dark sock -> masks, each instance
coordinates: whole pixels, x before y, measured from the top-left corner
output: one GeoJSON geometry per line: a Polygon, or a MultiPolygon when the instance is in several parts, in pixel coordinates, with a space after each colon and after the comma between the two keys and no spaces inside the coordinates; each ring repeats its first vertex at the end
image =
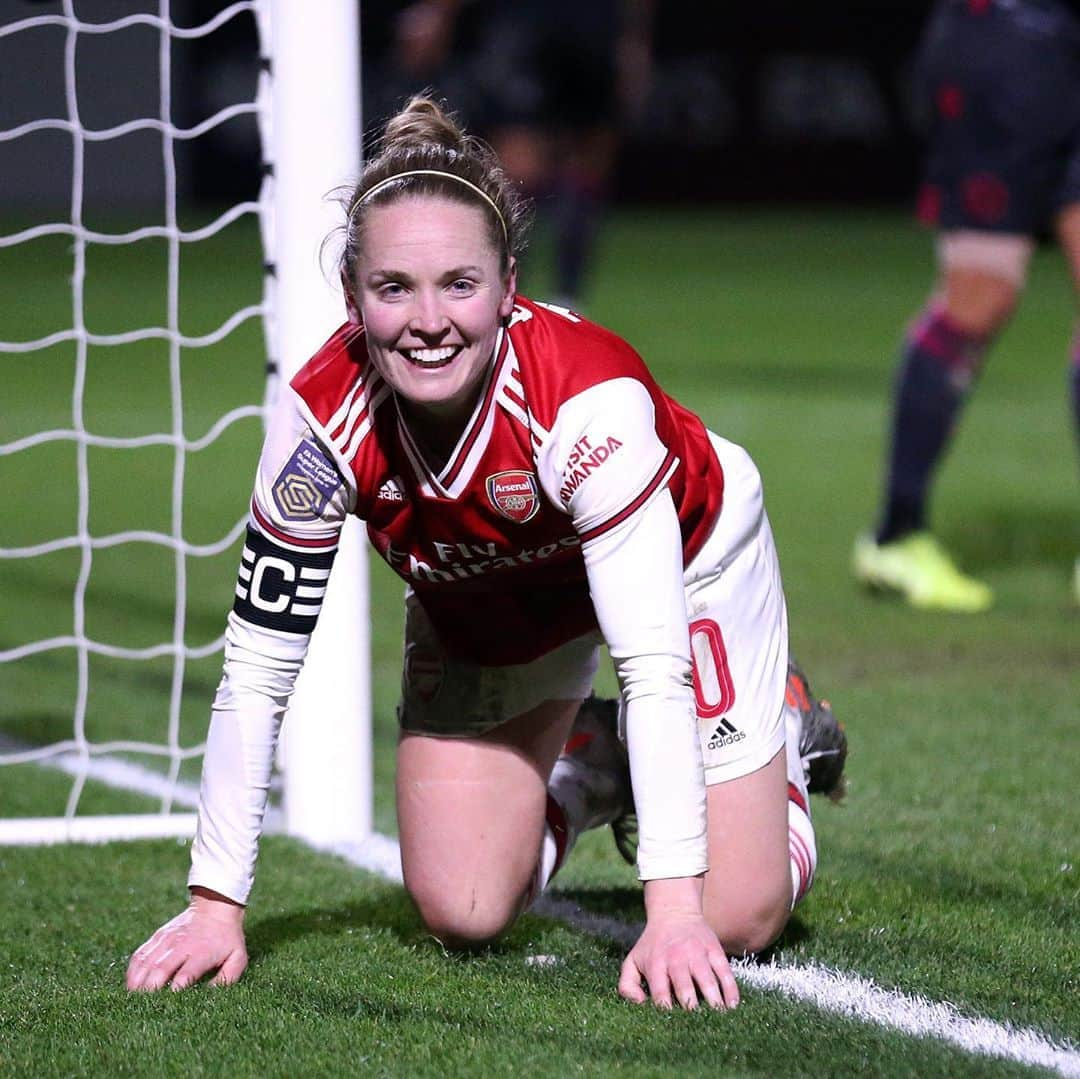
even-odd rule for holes
{"type": "Polygon", "coordinates": [[[877,543],[890,542],[925,527],[929,482],[947,443],[970,384],[980,366],[986,342],[957,328],[939,308],[932,306],[907,334],[894,390],[894,412],[886,500],[876,535],[877,543]]]}
{"type": "Polygon", "coordinates": [[[587,264],[592,252],[602,206],[600,192],[593,187],[575,179],[570,179],[559,187],[554,204],[555,258],[555,290],[559,298],[575,300],[580,298],[587,264]]]}

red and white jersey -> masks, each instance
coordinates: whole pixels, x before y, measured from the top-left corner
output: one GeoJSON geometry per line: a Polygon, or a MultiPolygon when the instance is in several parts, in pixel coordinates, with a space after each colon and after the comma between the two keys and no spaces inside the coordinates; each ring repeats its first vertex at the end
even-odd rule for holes
{"type": "MultiPolygon", "coordinates": [[[[345,513],[364,519],[376,550],[416,592],[449,652],[484,665],[525,663],[598,626],[582,553],[631,521],[666,487],[677,511],[686,566],[707,537],[719,513],[723,489],[722,469],[701,421],[661,391],[637,353],[622,339],[570,312],[519,297],[508,326],[498,338],[495,359],[473,414],[447,461],[433,466],[402,418],[390,388],[369,362],[361,329],[349,323],[339,329],[294,379],[282,400],[263,451],[252,506],[252,568],[258,568],[255,547],[284,548],[309,564],[286,574],[263,571],[236,603],[238,616],[261,625],[299,634],[309,630],[345,513]]],[[[626,579],[624,596],[633,594],[638,582],[626,579]]]]}
{"type": "Polygon", "coordinates": [[[704,777],[694,709],[684,571],[699,550],[706,560],[714,555],[725,476],[703,423],[661,392],[638,355],[620,338],[564,310],[519,299],[469,422],[446,462],[433,466],[403,420],[393,393],[369,362],[361,330],[350,323],[337,331],[283,392],[261,455],[226,646],[225,670],[213,705],[190,881],[244,902],[250,889],[277,733],[321,606],[343,522],[350,512],[362,518],[379,553],[413,588],[448,652],[484,666],[520,664],[599,627],[618,672],[626,708],[627,739],[640,828],[639,868],[655,876],[693,876],[707,868],[704,777]]]}

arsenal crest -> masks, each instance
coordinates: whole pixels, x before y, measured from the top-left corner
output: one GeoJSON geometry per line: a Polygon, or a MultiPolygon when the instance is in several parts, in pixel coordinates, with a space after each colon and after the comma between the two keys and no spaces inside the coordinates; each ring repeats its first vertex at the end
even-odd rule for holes
{"type": "Polygon", "coordinates": [[[536,478],[533,473],[521,470],[509,470],[489,476],[486,481],[486,489],[490,502],[501,515],[516,523],[523,524],[530,520],[538,511],[540,503],[536,478]]]}

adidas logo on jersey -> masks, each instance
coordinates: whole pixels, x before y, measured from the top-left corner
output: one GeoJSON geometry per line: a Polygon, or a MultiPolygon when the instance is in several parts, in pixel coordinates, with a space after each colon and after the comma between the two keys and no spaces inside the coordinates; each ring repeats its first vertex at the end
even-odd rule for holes
{"type": "Polygon", "coordinates": [[[396,477],[392,477],[384,482],[377,491],[377,499],[381,501],[387,501],[400,503],[405,501],[405,496],[403,492],[399,481],[396,477]]]}
{"type": "Polygon", "coordinates": [[[714,750],[728,746],[745,739],[746,735],[727,719],[723,718],[719,723],[710,737],[706,747],[710,750],[714,750]]]}

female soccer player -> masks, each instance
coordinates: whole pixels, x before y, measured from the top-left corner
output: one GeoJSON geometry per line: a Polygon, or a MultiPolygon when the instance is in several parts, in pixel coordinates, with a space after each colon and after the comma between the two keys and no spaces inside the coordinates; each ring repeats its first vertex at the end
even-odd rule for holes
{"type": "Polygon", "coordinates": [[[732,1008],[739,995],[726,955],[757,952],[774,941],[812,880],[816,858],[803,759],[825,769],[816,786],[836,791],[846,749],[842,733],[796,673],[789,683],[786,607],[757,471],[744,450],[708,432],[700,420],[665,395],[626,342],[572,313],[516,296],[516,252],[521,249],[526,209],[486,145],[465,134],[439,104],[420,95],[392,120],[348,204],[341,269],[349,318],[292,381],[270,426],[258,470],[236,601],[229,619],[224,677],[214,702],[189,882],[192,904],[134,953],[126,979],[131,989],[184,988],[214,969],[216,983],[233,982],[247,966],[242,928],[278,728],[308,642],[346,513],[362,517],[377,550],[408,584],[396,784],[404,883],[429,931],[448,946],[467,947],[497,938],[545,886],[582,830],[612,822],[625,852],[635,808],[647,925],[622,967],[618,992],[631,1001],[732,1008]],[[620,740],[613,705],[588,698],[602,640],[610,649],[621,685],[620,740]]]}

